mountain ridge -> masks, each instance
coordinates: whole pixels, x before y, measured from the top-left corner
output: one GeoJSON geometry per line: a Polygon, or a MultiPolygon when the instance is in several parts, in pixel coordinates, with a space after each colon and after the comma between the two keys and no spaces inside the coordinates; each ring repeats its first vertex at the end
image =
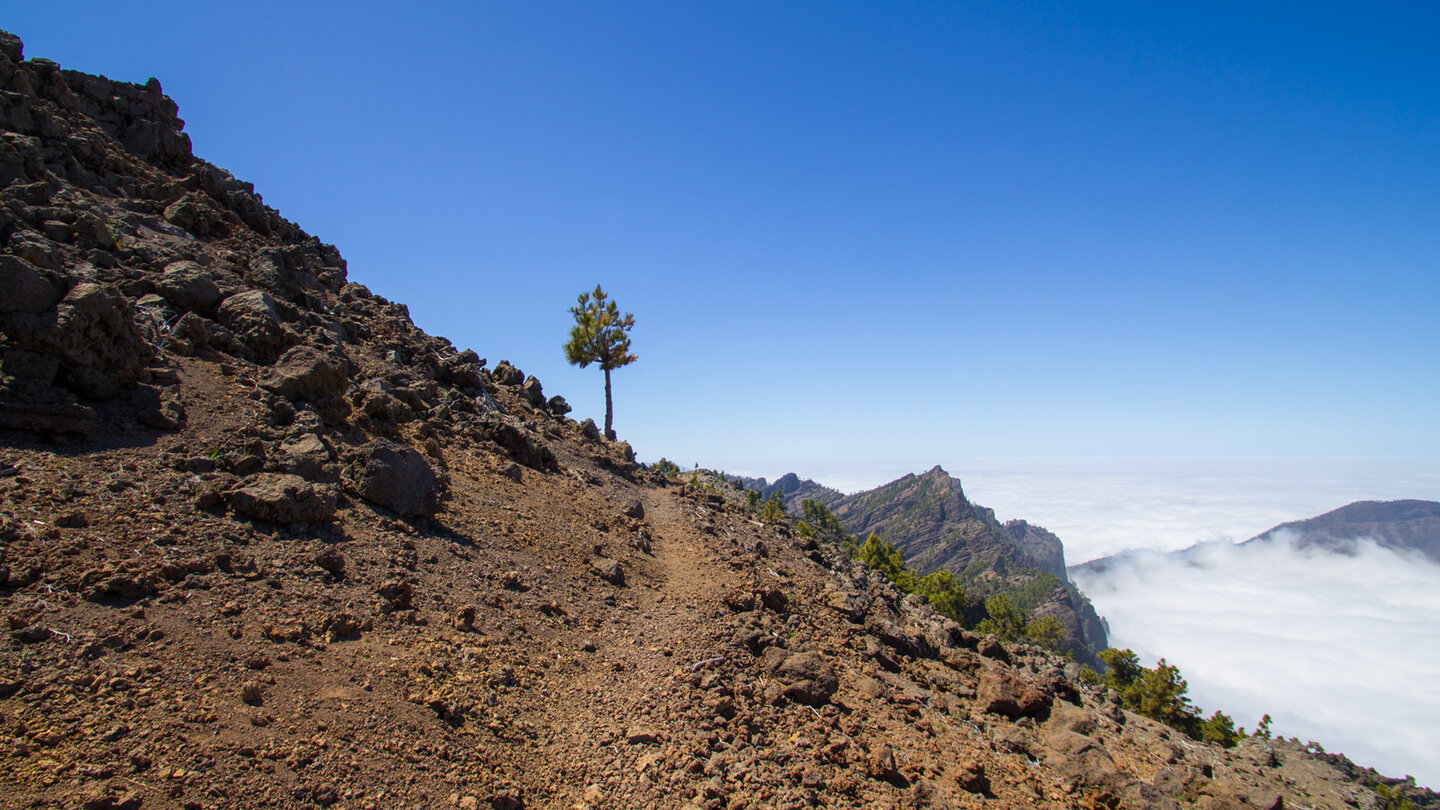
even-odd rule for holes
{"type": "Polygon", "coordinates": [[[1440,565],[1440,502],[1415,499],[1391,501],[1357,501],[1312,518],[1280,524],[1241,544],[1278,541],[1285,535],[1300,548],[1317,547],[1340,553],[1352,553],[1358,542],[1369,539],[1382,548],[1417,552],[1440,565]]]}
{"type": "Polygon", "coordinates": [[[1101,668],[1097,655],[1108,646],[1105,622],[1070,579],[1064,561],[1063,542],[1051,532],[1020,519],[1000,523],[991,509],[970,503],[960,482],[937,464],[922,474],[910,473],[869,490],[844,494],[789,472],[770,484],[764,479],[739,479],[747,486],[755,486],[763,499],[780,492],[790,512],[798,513],[803,500],[814,498],[833,511],[848,531],[862,539],[874,531],[899,550],[908,565],[921,576],[945,569],[957,575],[975,592],[971,621],[984,619],[983,597],[1034,580],[1024,572],[1035,571],[1052,574],[1059,586],[1027,609],[1034,617],[1053,616],[1065,628],[1064,648],[1087,664],[1101,668]],[[986,574],[993,580],[1010,580],[1007,585],[979,580],[986,574]]]}
{"type": "MultiPolygon", "coordinates": [[[[1165,553],[1161,556],[1189,558],[1208,546],[1229,544],[1241,548],[1254,544],[1289,543],[1298,548],[1320,548],[1331,553],[1353,554],[1362,542],[1368,540],[1382,548],[1419,553],[1433,562],[1440,563],[1440,502],[1410,499],[1391,501],[1362,500],[1353,502],[1315,517],[1282,523],[1247,540],[1236,543],[1228,541],[1210,541],[1165,553]]],[[[1101,574],[1139,553],[1152,554],[1156,552],[1127,550],[1072,566],[1070,572],[1101,574]]]]}

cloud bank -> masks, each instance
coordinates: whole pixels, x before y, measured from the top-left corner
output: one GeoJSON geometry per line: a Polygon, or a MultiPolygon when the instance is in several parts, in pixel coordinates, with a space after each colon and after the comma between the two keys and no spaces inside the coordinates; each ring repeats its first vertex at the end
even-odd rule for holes
{"type": "Polygon", "coordinates": [[[1198,543],[1221,540],[1243,541],[1284,522],[1309,518],[1358,500],[1390,500],[1408,498],[1440,500],[1440,456],[1403,457],[1134,458],[974,460],[945,468],[961,479],[970,500],[995,509],[1001,519],[1023,518],[1055,532],[1064,542],[1067,560],[1071,565],[1130,549],[1178,550],[1198,543]]]}
{"type": "Polygon", "coordinates": [[[1417,554],[1396,553],[1365,542],[1353,556],[1297,549],[1287,542],[1244,545],[1222,542],[1203,545],[1184,557],[1153,552],[1137,554],[1100,576],[1081,575],[1079,584],[1110,623],[1113,646],[1133,648],[1149,665],[1162,656],[1178,667],[1189,682],[1191,698],[1207,713],[1220,708],[1249,730],[1268,712],[1275,733],[1313,741],[1391,776],[1413,775],[1423,786],[1440,787],[1440,693],[1433,688],[1440,680],[1440,568],[1417,554]]]}

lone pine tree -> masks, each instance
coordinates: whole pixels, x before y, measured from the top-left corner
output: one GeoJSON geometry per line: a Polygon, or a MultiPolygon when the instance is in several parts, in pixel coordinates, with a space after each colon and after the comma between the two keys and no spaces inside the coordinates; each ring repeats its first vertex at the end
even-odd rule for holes
{"type": "Polygon", "coordinates": [[[570,310],[576,322],[564,347],[568,361],[583,368],[598,362],[605,376],[605,420],[604,435],[614,441],[611,371],[635,361],[638,357],[630,352],[630,339],[628,332],[634,325],[634,316],[629,313],[621,314],[615,302],[607,300],[607,295],[598,284],[594,291],[581,293],[577,305],[570,310]]]}

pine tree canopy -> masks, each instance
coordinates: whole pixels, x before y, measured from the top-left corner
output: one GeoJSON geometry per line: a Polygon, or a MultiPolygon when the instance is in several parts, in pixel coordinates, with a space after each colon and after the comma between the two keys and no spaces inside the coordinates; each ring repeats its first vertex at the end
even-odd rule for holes
{"type": "Polygon", "coordinates": [[[615,302],[610,300],[599,284],[594,291],[582,293],[578,299],[578,304],[570,310],[575,319],[569,340],[564,346],[568,362],[583,368],[598,362],[603,370],[609,371],[634,362],[638,357],[630,352],[630,339],[628,332],[634,325],[634,315],[629,313],[621,314],[615,302]]]}

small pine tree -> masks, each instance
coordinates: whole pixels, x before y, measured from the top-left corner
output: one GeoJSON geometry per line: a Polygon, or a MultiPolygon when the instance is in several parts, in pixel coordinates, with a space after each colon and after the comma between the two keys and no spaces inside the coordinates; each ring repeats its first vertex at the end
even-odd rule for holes
{"type": "Polygon", "coordinates": [[[1180,675],[1177,667],[1168,664],[1162,657],[1154,669],[1144,669],[1140,677],[1125,694],[1126,702],[1134,704],[1136,712],[1178,729],[1190,732],[1198,720],[1187,696],[1188,684],[1180,675]]]}
{"type": "MultiPolygon", "coordinates": [[[[1103,683],[1119,692],[1124,707],[1181,731],[1193,738],[1217,743],[1229,748],[1246,735],[1235,728],[1232,719],[1218,711],[1209,718],[1202,720],[1198,709],[1191,704],[1187,695],[1189,685],[1180,675],[1178,668],[1169,664],[1162,657],[1153,669],[1141,666],[1137,655],[1131,651],[1111,648],[1101,652],[1098,657],[1109,667],[1103,683]]],[[[1269,718],[1267,714],[1256,731],[1257,738],[1268,735],[1269,718]]]]}
{"type": "Polygon", "coordinates": [[[907,570],[897,548],[881,538],[878,533],[872,532],[857,550],[856,557],[866,566],[879,572],[893,583],[907,570]]]}
{"type": "Polygon", "coordinates": [[[1139,677],[1143,671],[1137,655],[1129,649],[1108,648],[1097,655],[1106,666],[1107,670],[1104,676],[1104,682],[1107,687],[1115,689],[1122,696],[1139,677]]]}
{"type": "Polygon", "coordinates": [[[1014,606],[1005,594],[996,594],[986,598],[984,603],[987,617],[976,626],[977,632],[994,634],[1007,641],[1016,641],[1022,637],[1026,622],[1024,612],[1014,606]]]}
{"type": "Polygon", "coordinates": [[[783,520],[786,516],[784,497],[782,493],[778,489],[773,492],[771,497],[765,501],[760,514],[761,519],[767,522],[777,522],[783,520]]]}
{"type": "Polygon", "coordinates": [[[1272,718],[1268,713],[1263,715],[1261,720],[1257,726],[1254,735],[1256,738],[1268,740],[1271,736],[1271,726],[1272,718]]]}
{"type": "Polygon", "coordinates": [[[813,529],[817,537],[841,543],[843,545],[845,541],[851,539],[838,517],[827,507],[822,503],[813,499],[804,499],[801,504],[801,512],[803,521],[813,529]]]}
{"type": "Polygon", "coordinates": [[[634,327],[634,315],[627,313],[622,315],[614,301],[607,301],[607,295],[598,284],[593,292],[580,293],[576,307],[569,309],[576,322],[564,347],[568,362],[583,368],[592,363],[599,363],[604,374],[606,407],[604,435],[614,441],[611,371],[634,362],[638,357],[630,352],[629,330],[634,327]]]}
{"type": "Polygon", "coordinates": [[[1246,737],[1244,728],[1237,730],[1231,717],[1217,710],[1214,714],[1200,723],[1198,727],[1200,739],[1217,744],[1225,748],[1232,748],[1242,739],[1246,737]]]}
{"type": "Polygon", "coordinates": [[[1034,643],[1052,650],[1059,650],[1066,637],[1066,630],[1064,624],[1054,616],[1042,616],[1025,625],[1023,632],[1024,636],[1034,643]]]}
{"type": "Polygon", "coordinates": [[[968,598],[965,588],[948,569],[942,569],[918,579],[916,592],[922,595],[936,611],[964,625],[964,615],[968,605],[968,598]]]}
{"type": "Polygon", "coordinates": [[[1383,783],[1378,783],[1372,786],[1380,801],[1378,807],[1382,810],[1417,810],[1417,806],[1409,797],[1405,796],[1403,791],[1399,785],[1391,785],[1383,783]]]}

